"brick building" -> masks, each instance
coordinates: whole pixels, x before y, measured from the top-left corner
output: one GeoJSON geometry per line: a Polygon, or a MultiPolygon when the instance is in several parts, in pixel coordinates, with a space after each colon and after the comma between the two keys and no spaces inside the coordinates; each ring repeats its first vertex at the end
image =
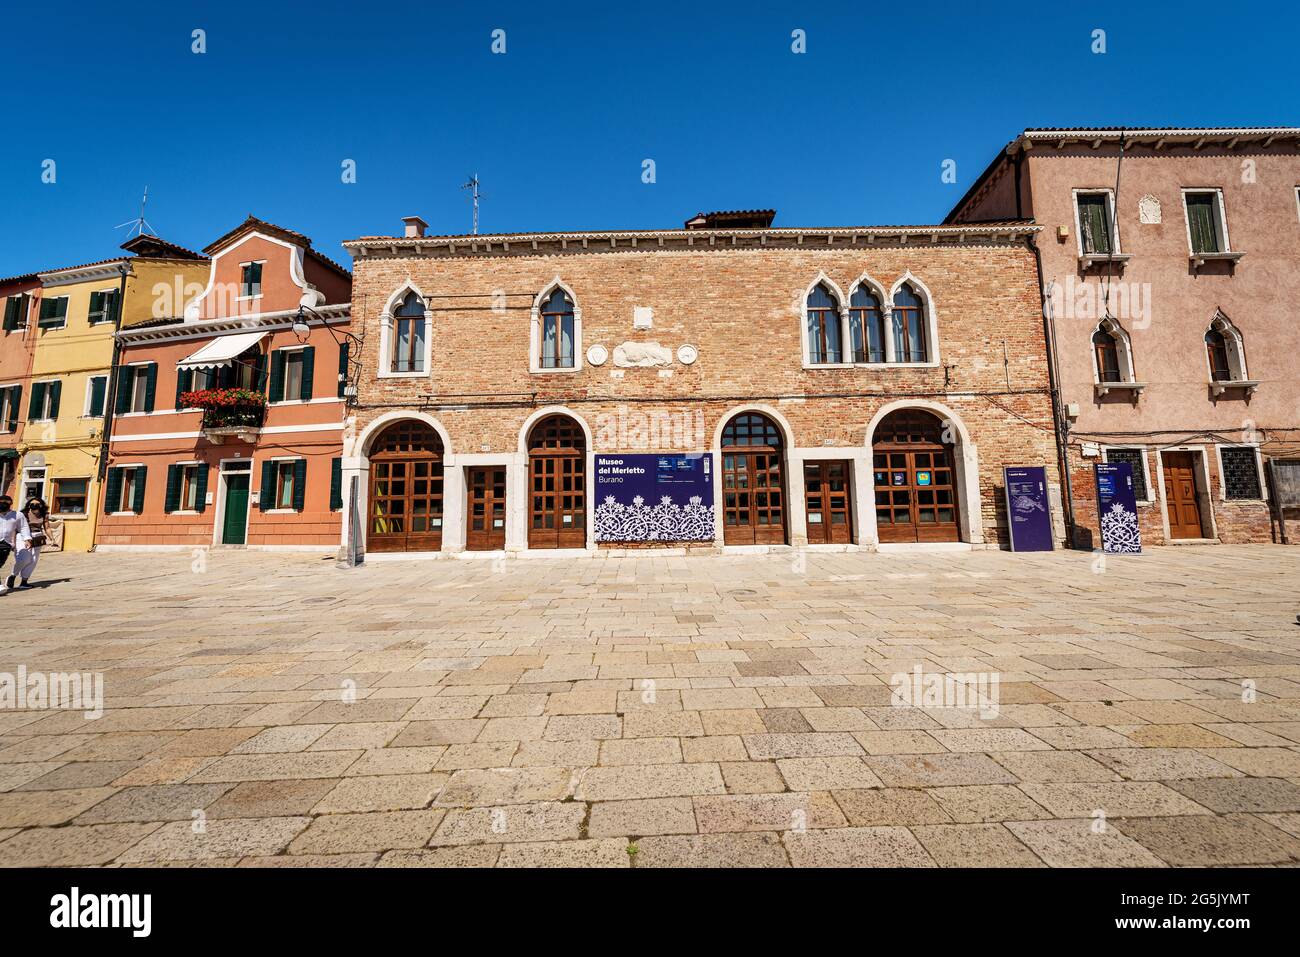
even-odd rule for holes
{"type": "Polygon", "coordinates": [[[312,248],[309,237],[251,217],[204,249],[210,260],[206,281],[184,289],[160,291],[160,317],[119,331],[120,363],[108,400],[111,438],[97,549],[181,548],[216,545],[335,551],[339,545],[341,506],[339,491],[350,286],[350,273],[312,248]]]}
{"type": "Polygon", "coordinates": [[[966,547],[1006,543],[1002,467],[1042,464],[1059,492],[1049,379],[1031,225],[772,228],[772,211],[699,214],[679,230],[426,236],[423,220],[408,217],[403,235],[367,237],[344,243],[354,257],[353,330],[362,340],[359,398],[345,429],[343,480],[366,550],[439,553],[703,542],[711,546],[966,547]],[[614,503],[608,482],[640,454],[660,469],[694,470],[711,492],[663,505],[685,511],[695,531],[610,532],[601,509],[618,508],[632,527],[668,496],[614,503]]]}
{"type": "MultiPolygon", "coordinates": [[[[1268,542],[1280,538],[1265,462],[1300,458],[1300,327],[1294,318],[1300,294],[1300,128],[1122,130],[1111,129],[1027,129],[999,153],[945,220],[949,226],[1024,217],[1038,222],[1045,304],[1055,343],[1078,545],[1097,544],[1098,522],[1092,464],[1122,460],[1132,464],[1143,542],[1268,542]]],[[[1294,514],[1288,522],[1292,537],[1300,527],[1294,514]]]]}

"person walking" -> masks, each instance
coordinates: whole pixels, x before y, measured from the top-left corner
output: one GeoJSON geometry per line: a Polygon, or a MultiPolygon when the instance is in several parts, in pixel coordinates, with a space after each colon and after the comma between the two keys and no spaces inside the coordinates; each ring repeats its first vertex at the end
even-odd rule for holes
{"type": "Polygon", "coordinates": [[[20,581],[19,587],[30,588],[30,579],[35,569],[43,547],[47,544],[47,531],[48,507],[41,497],[32,497],[27,502],[22,513],[28,524],[31,545],[25,549],[19,549],[15,558],[15,572],[20,581]]]}
{"type": "MultiPolygon", "coordinates": [[[[12,498],[7,495],[0,495],[0,576],[11,554],[31,547],[31,536],[26,517],[12,508],[12,498]]],[[[14,585],[16,575],[12,573],[0,580],[0,595],[8,592],[14,585]]]]}

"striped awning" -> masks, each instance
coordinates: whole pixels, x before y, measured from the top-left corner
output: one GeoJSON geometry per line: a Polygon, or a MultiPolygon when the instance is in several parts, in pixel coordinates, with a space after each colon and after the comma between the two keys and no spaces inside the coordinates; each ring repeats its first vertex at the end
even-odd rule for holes
{"type": "Polygon", "coordinates": [[[230,364],[233,359],[256,344],[266,335],[266,331],[255,331],[219,336],[210,341],[178,364],[178,368],[191,370],[222,367],[230,364]]]}

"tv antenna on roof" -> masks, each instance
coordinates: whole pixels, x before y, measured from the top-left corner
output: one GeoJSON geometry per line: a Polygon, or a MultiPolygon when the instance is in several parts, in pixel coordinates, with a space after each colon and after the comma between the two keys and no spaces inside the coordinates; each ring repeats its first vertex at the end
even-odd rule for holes
{"type": "Polygon", "coordinates": [[[468,182],[462,185],[462,189],[472,189],[473,215],[473,223],[472,234],[477,236],[479,223],[479,202],[481,195],[479,191],[479,179],[477,174],[471,174],[468,182]]]}
{"type": "Polygon", "coordinates": [[[146,184],[140,206],[140,213],[137,219],[125,222],[113,228],[117,229],[125,227],[131,227],[128,237],[145,234],[146,230],[153,235],[157,235],[152,226],[144,216],[148,195],[148,188],[146,184]]]}

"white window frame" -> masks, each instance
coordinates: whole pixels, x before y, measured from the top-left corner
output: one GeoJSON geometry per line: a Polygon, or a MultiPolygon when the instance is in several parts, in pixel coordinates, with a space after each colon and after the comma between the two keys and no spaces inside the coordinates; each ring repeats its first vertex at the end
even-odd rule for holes
{"type": "MultiPolygon", "coordinates": [[[[21,334],[27,332],[31,325],[32,303],[38,301],[30,292],[26,293],[21,292],[4,297],[5,307],[0,309],[0,319],[3,319],[4,312],[7,308],[8,299],[17,299],[21,302],[25,297],[26,301],[24,313],[22,317],[22,325],[18,326],[13,329],[0,329],[0,335],[7,336],[16,333],[21,334]]],[[[1298,201],[1300,201],[1300,189],[1297,189],[1298,201]]]]}
{"type": "Polygon", "coordinates": [[[1147,498],[1137,500],[1137,504],[1146,506],[1153,505],[1156,499],[1156,491],[1151,482],[1148,450],[1145,446],[1137,445],[1114,444],[1102,446],[1102,462],[1109,462],[1109,452],[1113,450],[1136,451],[1140,453],[1143,472],[1143,481],[1147,498]]]}
{"type": "Polygon", "coordinates": [[[239,263],[240,275],[235,302],[250,301],[263,298],[264,291],[265,266],[268,260],[251,260],[239,263]],[[259,291],[255,294],[251,295],[243,295],[244,282],[243,277],[244,268],[252,265],[260,265],[263,267],[261,277],[258,286],[259,291]]]}
{"type": "MultiPolygon", "coordinates": [[[[9,431],[7,425],[10,418],[9,411],[4,404],[5,398],[0,398],[0,434],[7,435],[16,433],[9,431]]],[[[0,397],[6,396],[8,390],[15,386],[21,386],[23,382],[15,381],[14,382],[0,383],[0,397]]],[[[23,421],[21,408],[23,395],[19,394],[18,407],[14,410],[16,414],[12,416],[19,422],[23,421]]]]}
{"type": "MultiPolygon", "coordinates": [[[[801,317],[801,345],[803,357],[803,368],[809,370],[850,368],[855,364],[850,359],[846,360],[844,356],[851,356],[852,349],[851,342],[849,312],[847,300],[839,286],[823,272],[819,272],[817,276],[804,290],[799,306],[799,313],[801,317]],[[813,362],[811,358],[811,342],[809,334],[809,318],[808,301],[811,294],[819,285],[825,286],[835,304],[840,330],[840,350],[841,360],[837,362],[813,362]]],[[[882,312],[887,312],[886,300],[881,298],[882,312]]]]}
{"type": "Polygon", "coordinates": [[[102,418],[106,416],[109,397],[108,383],[110,378],[108,373],[102,374],[92,374],[87,376],[82,418],[102,418]],[[104,401],[105,410],[98,415],[93,415],[91,411],[91,404],[94,380],[102,378],[105,382],[104,401]]]}
{"type": "MultiPolygon", "coordinates": [[[[181,467],[182,469],[191,468],[195,469],[195,480],[197,481],[198,468],[202,467],[204,463],[198,460],[190,460],[171,463],[172,465],[181,467]]],[[[197,508],[179,508],[168,514],[177,515],[196,515],[200,514],[197,508]]],[[[184,487],[184,480],[182,476],[182,491],[184,487]]],[[[196,505],[197,503],[197,494],[196,496],[196,505]]]]}
{"type": "Polygon", "coordinates": [[[1120,383],[1137,384],[1135,371],[1131,339],[1128,332],[1118,320],[1109,317],[1101,320],[1092,329],[1087,343],[1091,353],[1091,363],[1094,374],[1094,384],[1102,386],[1115,384],[1104,382],[1101,377],[1101,371],[1098,360],[1096,346],[1092,339],[1098,331],[1106,331],[1116,340],[1121,367],[1121,373],[1125,376],[1120,383]]]}
{"type": "Polygon", "coordinates": [[[1234,376],[1228,380],[1214,380],[1213,371],[1204,339],[1205,333],[1202,333],[1200,344],[1209,383],[1223,385],[1250,381],[1244,346],[1244,339],[1240,331],[1231,320],[1221,311],[1217,311],[1205,331],[1217,328],[1224,336],[1228,354],[1229,370],[1234,376]]]}
{"type": "MultiPolygon", "coordinates": [[[[848,365],[865,368],[881,368],[890,364],[888,360],[890,353],[892,337],[892,317],[890,313],[890,297],[883,285],[865,272],[849,286],[844,313],[844,337],[845,347],[844,354],[849,357],[848,365]],[[859,288],[864,288],[876,297],[880,307],[884,337],[882,347],[885,351],[885,362],[857,362],[852,359],[851,323],[852,299],[859,288]]],[[[864,327],[864,348],[867,344],[867,335],[864,327]]]]}
{"type": "Polygon", "coordinates": [[[90,476],[74,476],[67,477],[61,476],[51,480],[51,494],[46,501],[52,516],[56,515],[64,519],[82,520],[88,517],[91,509],[92,489],[92,481],[90,476]],[[68,481],[86,481],[85,507],[82,513],[55,511],[55,505],[59,498],[58,493],[59,483],[68,481]]]}
{"type": "Polygon", "coordinates": [[[1238,443],[1216,443],[1215,448],[1219,480],[1219,502],[1242,504],[1257,504],[1269,502],[1269,490],[1267,486],[1266,472],[1263,466],[1261,447],[1258,443],[1242,442],[1238,443]],[[1222,455],[1223,448],[1253,448],[1259,489],[1261,497],[1257,498],[1244,499],[1228,498],[1226,494],[1226,477],[1222,455]]]}
{"type": "Polygon", "coordinates": [[[38,480],[31,477],[34,473],[39,473],[40,491],[38,497],[47,502],[46,487],[51,479],[48,466],[27,466],[22,469],[21,489],[15,489],[20,492],[24,501],[32,496],[26,495],[26,489],[29,484],[38,480]]]}
{"type": "MultiPolygon", "coordinates": [[[[119,498],[117,502],[110,503],[114,508],[109,516],[134,516],[139,514],[133,508],[121,509],[123,502],[124,494],[127,487],[124,476],[123,482],[119,488],[119,498]]],[[[145,463],[124,463],[111,466],[113,468],[137,470],[142,470],[146,468],[145,463]]]]}
{"type": "MultiPolygon", "coordinates": [[[[49,406],[49,399],[50,393],[48,387],[45,391],[41,416],[36,418],[30,418],[26,421],[34,423],[48,423],[56,421],[54,418],[44,414],[50,411],[49,406]]],[[[33,389],[37,385],[43,384],[47,386],[59,381],[58,379],[33,379],[30,384],[33,389]]],[[[29,391],[27,398],[30,404],[31,393],[29,391]]]]}
{"type": "Polygon", "coordinates": [[[1110,255],[1117,257],[1122,255],[1114,192],[1113,188],[1105,187],[1082,187],[1072,189],[1072,196],[1075,222],[1077,255],[1081,258],[1086,255],[1104,257],[1109,254],[1103,253],[1090,253],[1083,250],[1082,245],[1083,230],[1081,223],[1079,200],[1081,196],[1090,196],[1103,195],[1107,197],[1107,204],[1111,237],[1114,248],[1110,255]]]}
{"type": "MultiPolygon", "coordinates": [[[[287,463],[295,463],[300,460],[305,462],[309,461],[307,456],[297,455],[299,456],[274,456],[263,461],[271,461],[276,466],[273,470],[275,485],[275,490],[273,496],[273,507],[262,512],[261,514],[300,514],[291,505],[287,508],[277,505],[280,490],[279,481],[280,466],[287,463]]],[[[304,499],[304,512],[306,508],[304,499]]]]}
{"type": "Polygon", "coordinates": [[[536,296],[531,307],[530,320],[529,374],[555,374],[564,375],[577,373],[583,369],[584,355],[582,328],[582,308],[575,293],[557,274],[536,296]],[[543,341],[541,322],[541,307],[556,290],[564,292],[573,303],[574,329],[574,364],[570,367],[544,367],[541,362],[541,352],[543,341]]]}
{"type": "MultiPolygon", "coordinates": [[[[309,346],[305,345],[288,346],[275,349],[268,358],[268,362],[273,361],[274,352],[280,352],[285,354],[284,367],[285,378],[282,382],[282,390],[286,396],[288,392],[287,376],[289,357],[292,353],[301,355],[309,346]]],[[[304,400],[300,398],[289,399],[283,398],[272,402],[268,398],[268,405],[277,406],[299,404],[306,404],[312,401],[311,399],[304,400]]],[[[300,387],[297,393],[301,393],[300,387]]]]}
{"type": "MultiPolygon", "coordinates": [[[[115,286],[104,289],[97,289],[91,290],[88,294],[88,298],[95,293],[108,294],[115,297],[120,295],[120,291],[119,287],[115,286]]],[[[101,325],[112,322],[111,315],[98,320],[91,318],[89,310],[89,300],[87,318],[89,324],[93,326],[101,325]]]]}
{"type": "MultiPolygon", "coordinates": [[[[126,363],[120,366],[119,369],[132,369],[130,386],[131,392],[131,400],[127,411],[120,413],[114,413],[115,418],[142,416],[152,414],[142,410],[134,411],[135,401],[135,393],[137,374],[136,370],[154,364],[153,360],[145,360],[126,363]]],[[[108,400],[106,395],[106,404],[108,400]]]]}
{"type": "MultiPolygon", "coordinates": [[[[1222,248],[1217,254],[1225,254],[1234,252],[1231,245],[1226,215],[1226,209],[1222,187],[1182,187],[1181,193],[1187,243],[1189,255],[1194,257],[1202,254],[1197,252],[1193,246],[1190,230],[1190,218],[1187,200],[1188,194],[1199,194],[1214,193],[1217,198],[1218,221],[1217,225],[1221,233],[1222,248]]],[[[1217,255],[1213,253],[1205,255],[1217,255]]]]}
{"type": "MultiPolygon", "coordinates": [[[[36,326],[39,331],[47,331],[67,328],[70,301],[70,297],[67,294],[62,296],[51,296],[47,297],[43,296],[40,300],[42,303],[49,300],[63,300],[66,304],[64,310],[63,319],[61,323],[57,325],[42,325],[39,307],[38,306],[36,317],[36,326]]],[[[30,320],[30,309],[28,319],[30,320]]]]}
{"type": "Polygon", "coordinates": [[[432,324],[433,318],[428,299],[418,287],[408,282],[400,287],[389,297],[381,317],[378,379],[426,379],[431,377],[432,339],[432,324]],[[392,363],[395,334],[395,320],[394,311],[410,293],[415,293],[424,304],[425,330],[422,358],[423,371],[405,372],[392,371],[392,363]]]}
{"type": "MultiPolygon", "coordinates": [[[[924,282],[908,270],[891,286],[888,299],[884,304],[886,334],[886,365],[905,368],[937,368],[940,364],[940,358],[937,311],[934,296],[924,282]],[[895,352],[893,326],[894,297],[904,285],[910,285],[920,298],[925,315],[925,327],[927,350],[927,360],[922,362],[898,361],[895,352]]],[[[876,368],[881,364],[869,364],[876,368]]]]}

